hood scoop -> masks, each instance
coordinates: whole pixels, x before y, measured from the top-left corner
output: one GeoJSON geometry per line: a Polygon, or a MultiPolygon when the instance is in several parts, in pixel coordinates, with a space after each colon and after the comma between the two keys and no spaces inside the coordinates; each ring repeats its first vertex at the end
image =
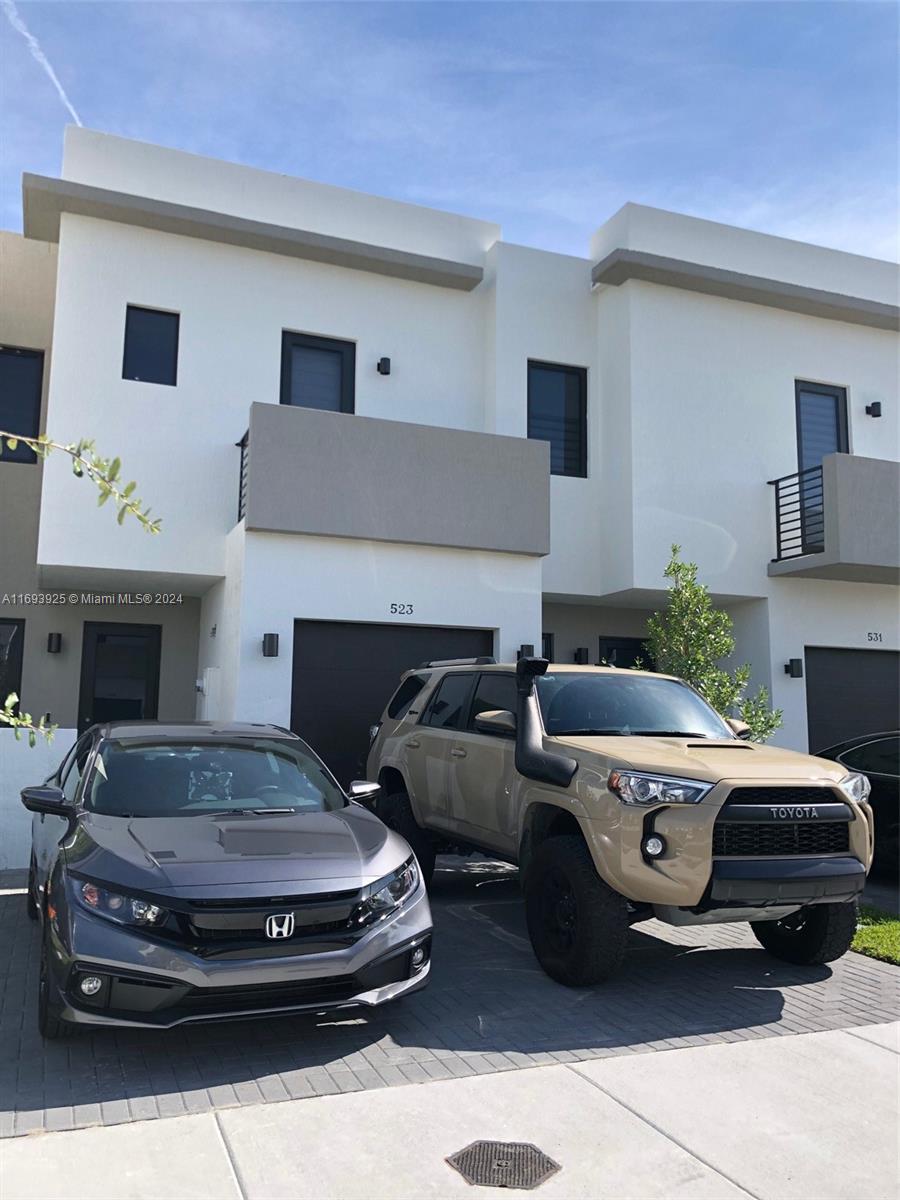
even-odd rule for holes
{"type": "Polygon", "coordinates": [[[753,745],[739,741],[737,743],[729,741],[716,742],[705,740],[704,741],[690,742],[686,744],[686,749],[721,750],[732,752],[736,750],[752,752],[757,748],[753,745]]]}

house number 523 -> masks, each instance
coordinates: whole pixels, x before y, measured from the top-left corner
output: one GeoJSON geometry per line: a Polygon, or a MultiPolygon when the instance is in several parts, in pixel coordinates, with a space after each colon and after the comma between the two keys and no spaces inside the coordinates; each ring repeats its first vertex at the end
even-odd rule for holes
{"type": "Polygon", "coordinates": [[[393,615],[412,615],[414,611],[414,605],[411,603],[390,603],[390,613],[393,615]]]}

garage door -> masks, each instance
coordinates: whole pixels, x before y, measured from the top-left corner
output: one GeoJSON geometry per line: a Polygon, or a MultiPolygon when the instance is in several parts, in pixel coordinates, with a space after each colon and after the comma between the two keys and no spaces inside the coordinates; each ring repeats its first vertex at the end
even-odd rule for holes
{"type": "Polygon", "coordinates": [[[449,628],[331,622],[295,621],[294,638],[291,728],[311,744],[343,784],[363,776],[369,743],[368,728],[378,719],[404,671],[429,660],[463,657],[488,656],[493,653],[493,631],[449,628]]]}
{"type": "Polygon", "coordinates": [[[900,653],[888,651],[805,647],[805,666],[809,744],[812,753],[857,736],[897,728],[900,709],[900,653]]]}

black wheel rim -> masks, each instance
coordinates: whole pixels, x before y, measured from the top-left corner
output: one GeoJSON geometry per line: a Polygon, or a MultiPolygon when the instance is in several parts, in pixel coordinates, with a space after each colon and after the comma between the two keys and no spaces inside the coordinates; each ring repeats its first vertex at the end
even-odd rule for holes
{"type": "Polygon", "coordinates": [[[576,943],[578,932],[578,913],[574,892],[567,876],[560,869],[554,869],[548,873],[543,882],[542,893],[542,928],[547,944],[553,952],[562,955],[568,955],[576,943]]]}

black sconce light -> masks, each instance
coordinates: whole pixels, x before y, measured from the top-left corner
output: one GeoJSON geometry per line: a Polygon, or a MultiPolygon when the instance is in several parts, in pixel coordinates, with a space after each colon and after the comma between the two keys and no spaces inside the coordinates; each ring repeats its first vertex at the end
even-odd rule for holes
{"type": "Polygon", "coordinates": [[[517,651],[517,660],[526,657],[534,657],[534,644],[522,644],[517,651]]]}
{"type": "Polygon", "coordinates": [[[587,665],[589,662],[589,649],[586,647],[578,647],[574,653],[574,662],[577,664],[587,665]]]}
{"type": "Polygon", "coordinates": [[[791,658],[784,666],[784,672],[792,678],[803,678],[803,661],[799,658],[791,658]]]}
{"type": "Polygon", "coordinates": [[[866,406],[865,410],[866,414],[874,418],[880,418],[882,415],[882,405],[880,401],[876,401],[866,406]]]}
{"type": "Polygon", "coordinates": [[[57,654],[61,652],[62,644],[62,635],[58,632],[49,632],[47,639],[47,652],[51,654],[57,654]]]}
{"type": "Polygon", "coordinates": [[[391,374],[391,359],[388,357],[381,357],[376,364],[376,370],[380,375],[387,376],[391,374]]]}
{"type": "Polygon", "coordinates": [[[265,633],[262,640],[263,654],[266,657],[277,657],[279,653],[279,635],[276,633],[265,633]]]}

